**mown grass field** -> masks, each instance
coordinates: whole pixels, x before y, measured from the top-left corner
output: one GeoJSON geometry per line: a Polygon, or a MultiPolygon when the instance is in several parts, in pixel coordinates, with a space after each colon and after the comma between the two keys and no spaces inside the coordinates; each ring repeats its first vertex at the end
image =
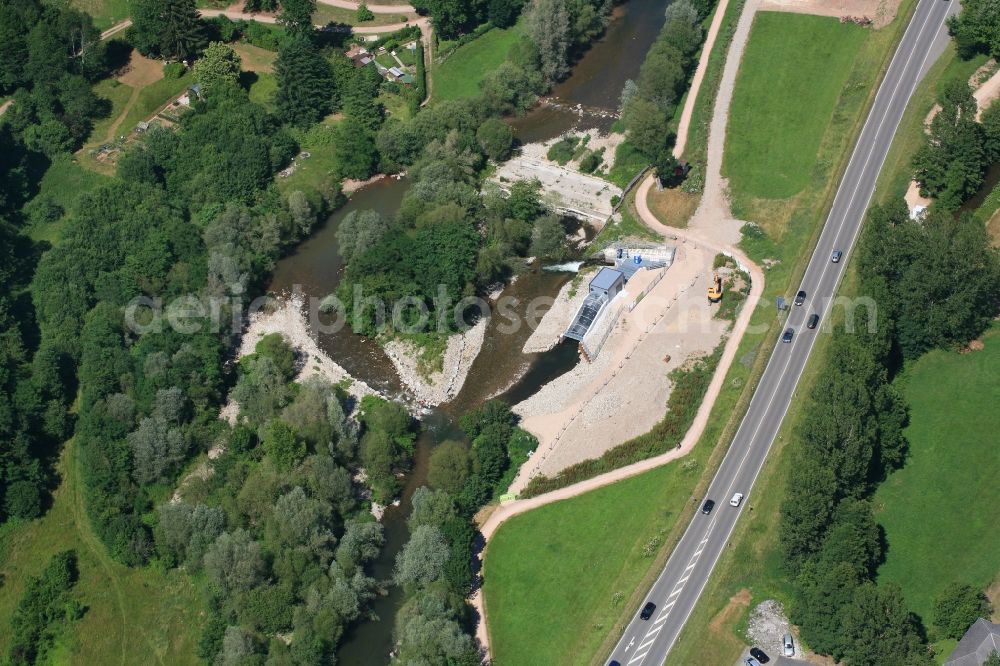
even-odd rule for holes
{"type": "Polygon", "coordinates": [[[330,23],[363,26],[374,26],[391,25],[405,22],[414,15],[402,12],[395,14],[376,13],[371,21],[358,22],[356,10],[341,8],[317,2],[316,10],[313,14],[313,22],[318,25],[326,25],[330,23]]]}
{"type": "Polygon", "coordinates": [[[790,197],[806,187],[816,163],[821,141],[833,115],[838,97],[848,80],[859,52],[870,32],[851,24],[842,24],[833,18],[771,12],[757,13],[743,58],[732,100],[723,169],[735,194],[774,199],[790,197]]]}
{"type": "Polygon", "coordinates": [[[48,224],[33,225],[27,232],[34,241],[46,241],[52,244],[58,243],[66,217],[75,207],[80,195],[110,181],[108,177],[80,165],[74,156],[63,155],[56,158],[48,168],[40,183],[40,195],[49,197],[66,211],[60,219],[48,224]]]}
{"type": "Polygon", "coordinates": [[[197,664],[196,645],[208,611],[200,593],[185,574],[177,570],[165,572],[153,568],[129,569],[111,560],[104,547],[92,532],[85,511],[82,485],[79,481],[75,446],[71,440],[64,447],[58,468],[62,483],[55,493],[53,505],[42,519],[16,525],[9,523],[0,528],[0,569],[4,583],[0,588],[0,646],[10,645],[10,619],[23,592],[27,577],[39,574],[53,555],[67,549],[75,549],[79,559],[80,578],[73,593],[87,611],[57,643],[52,663],[83,664],[197,664]]]}
{"type": "Polygon", "coordinates": [[[522,35],[522,26],[518,24],[508,29],[492,29],[476,39],[460,47],[441,62],[435,63],[431,72],[433,101],[439,101],[472,97],[478,94],[481,80],[505,60],[510,49],[522,35]]]}
{"type": "Polygon", "coordinates": [[[91,15],[94,19],[94,23],[97,28],[104,30],[127,18],[130,13],[128,0],[71,0],[70,4],[74,7],[91,15]]]}
{"type": "Polygon", "coordinates": [[[949,582],[959,581],[984,589],[1000,574],[1000,524],[997,520],[997,508],[1000,504],[1000,463],[995,438],[1000,429],[1000,383],[1000,325],[994,325],[983,339],[985,349],[964,354],[940,350],[929,352],[909,366],[901,378],[910,410],[910,423],[905,432],[910,448],[906,464],[883,483],[876,494],[877,520],[884,527],[888,546],[886,560],[879,570],[879,581],[899,583],[910,608],[922,617],[926,626],[933,622],[933,600],[949,582]]]}
{"type": "Polygon", "coordinates": [[[709,447],[703,447],[690,458],[700,464],[684,470],[684,460],[579,497],[549,505],[511,519],[499,529],[491,541],[485,571],[485,596],[490,627],[492,657],[497,666],[513,666],[521,664],[588,664],[617,618],[624,612],[635,588],[684,509],[702,468],[709,447]]]}

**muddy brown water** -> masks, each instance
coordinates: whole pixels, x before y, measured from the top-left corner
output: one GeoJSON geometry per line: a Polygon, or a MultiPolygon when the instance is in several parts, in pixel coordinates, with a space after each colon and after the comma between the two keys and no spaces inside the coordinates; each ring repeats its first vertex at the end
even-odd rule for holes
{"type": "MultiPolygon", "coordinates": [[[[424,416],[412,468],[406,477],[399,505],[388,508],[383,518],[386,542],[378,560],[369,568],[369,574],[388,583],[396,556],[408,540],[406,517],[410,514],[412,493],[425,483],[430,452],[444,439],[461,437],[456,424],[458,415],[494,396],[513,404],[531,396],[544,384],[574,367],[579,360],[574,343],[562,343],[546,353],[525,355],[520,351],[532,328],[522,325],[511,333],[507,317],[491,317],[481,352],[474,362],[462,390],[454,400],[424,416]]],[[[605,35],[590,48],[577,63],[570,77],[551,92],[558,107],[541,106],[513,123],[517,137],[521,142],[544,141],[571,129],[610,128],[624,82],[636,78],[644,56],[662,25],[665,3],[653,0],[633,0],[616,8],[605,35]],[[572,111],[578,103],[585,112],[572,111]]],[[[410,183],[407,179],[385,179],[354,194],[347,204],[333,213],[323,226],[277,265],[269,292],[284,295],[297,289],[306,297],[320,299],[337,290],[344,268],[337,251],[336,231],[345,216],[355,210],[372,209],[390,218],[395,214],[410,183]]],[[[383,666],[389,662],[396,614],[404,600],[399,587],[389,586],[387,594],[376,599],[371,608],[376,619],[363,621],[350,628],[337,651],[338,663],[353,666],[383,666]]],[[[391,363],[376,342],[353,334],[347,326],[333,334],[317,334],[318,345],[350,374],[389,395],[399,395],[403,389],[391,363]]],[[[516,299],[511,309],[523,323],[528,308],[536,298],[554,297],[572,274],[541,271],[537,265],[529,269],[504,291],[503,297],[516,299]]]]}
{"type": "Polygon", "coordinates": [[[631,0],[614,8],[610,22],[603,36],[588,49],[574,66],[571,75],[553,88],[548,97],[558,106],[540,105],[523,117],[512,122],[517,139],[523,143],[542,141],[558,136],[570,130],[599,129],[607,132],[615,122],[622,90],[627,79],[636,80],[645,55],[665,22],[664,10],[669,3],[661,0],[631,0]]]}

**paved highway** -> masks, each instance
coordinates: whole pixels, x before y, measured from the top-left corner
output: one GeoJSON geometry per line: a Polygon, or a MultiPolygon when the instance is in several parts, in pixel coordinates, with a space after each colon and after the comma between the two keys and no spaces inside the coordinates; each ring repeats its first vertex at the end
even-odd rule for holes
{"type": "Polygon", "coordinates": [[[661,665],[667,662],[669,653],[698,600],[717,561],[729,541],[735,523],[753,495],[752,488],[791,401],[818,332],[806,329],[805,323],[810,314],[817,313],[826,321],[848,256],[853,247],[892,140],[909,99],[921,77],[947,43],[945,16],[959,10],[958,4],[943,0],[920,0],[917,7],[885,75],[847,167],[825,225],[799,288],[808,293],[804,306],[791,306],[785,326],[795,330],[791,344],[778,342],[730,448],[706,494],[717,503],[711,514],[696,514],[643,603],[652,602],[657,606],[651,618],[642,621],[637,612],[609,658],[625,666],[661,665]],[[738,491],[748,496],[737,509],[729,505],[729,499],[738,491]],[[836,265],[830,259],[833,249],[842,249],[846,256],[836,265]]]}

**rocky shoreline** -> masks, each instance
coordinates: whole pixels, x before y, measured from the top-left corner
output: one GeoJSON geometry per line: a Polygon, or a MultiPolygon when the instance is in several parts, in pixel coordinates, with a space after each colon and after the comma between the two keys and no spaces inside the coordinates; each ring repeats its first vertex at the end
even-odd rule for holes
{"type": "Polygon", "coordinates": [[[278,298],[275,309],[253,314],[242,337],[238,355],[241,358],[254,352],[256,345],[264,336],[274,333],[281,333],[304,361],[296,378],[300,382],[312,376],[319,376],[335,384],[343,385],[347,392],[359,400],[366,395],[379,395],[379,392],[360,380],[353,377],[341,366],[332,360],[318,345],[310,333],[308,323],[303,310],[303,302],[301,294],[278,298]]]}
{"type": "Polygon", "coordinates": [[[384,344],[384,350],[394,366],[401,380],[417,403],[423,407],[433,407],[449,401],[459,393],[467,377],[472,364],[482,348],[488,321],[485,317],[463,334],[455,334],[449,337],[442,364],[441,370],[427,375],[420,370],[419,351],[417,346],[408,341],[393,339],[384,344]]]}

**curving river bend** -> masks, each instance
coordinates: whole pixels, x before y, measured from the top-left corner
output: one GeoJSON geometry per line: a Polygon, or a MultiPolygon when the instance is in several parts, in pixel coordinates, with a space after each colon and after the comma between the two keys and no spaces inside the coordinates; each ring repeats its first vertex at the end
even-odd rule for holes
{"type": "MultiPolygon", "coordinates": [[[[521,355],[521,349],[530,332],[525,325],[515,334],[500,334],[493,320],[488,326],[483,346],[457,399],[428,414],[417,442],[413,470],[408,474],[399,506],[388,508],[383,518],[386,543],[370,574],[381,580],[389,580],[396,556],[408,538],[405,522],[413,492],[425,483],[429,454],[435,444],[450,437],[458,437],[456,422],[461,413],[496,395],[512,404],[527,398],[547,382],[572,368],[578,360],[575,344],[562,344],[543,354],[521,355]]],[[[517,139],[524,143],[547,140],[573,128],[610,128],[624,81],[637,77],[642,60],[663,24],[666,3],[661,0],[632,0],[615,8],[605,34],[579,59],[569,78],[555,87],[549,96],[557,105],[540,106],[512,123],[517,139]]],[[[336,232],[342,219],[353,210],[373,209],[388,218],[394,217],[409,183],[407,179],[384,179],[357,193],[292,254],[278,262],[269,291],[278,295],[298,289],[306,296],[323,297],[336,290],[344,267],[337,251],[336,232]]],[[[376,599],[371,608],[379,620],[359,623],[345,636],[337,655],[339,663],[354,666],[383,666],[389,662],[395,616],[403,600],[400,588],[390,587],[388,595],[376,599]]],[[[343,330],[317,338],[322,349],[355,377],[390,395],[402,391],[396,372],[378,344],[343,330]]],[[[517,297],[522,307],[535,296],[555,296],[571,275],[534,268],[503,293],[517,297]]]]}

